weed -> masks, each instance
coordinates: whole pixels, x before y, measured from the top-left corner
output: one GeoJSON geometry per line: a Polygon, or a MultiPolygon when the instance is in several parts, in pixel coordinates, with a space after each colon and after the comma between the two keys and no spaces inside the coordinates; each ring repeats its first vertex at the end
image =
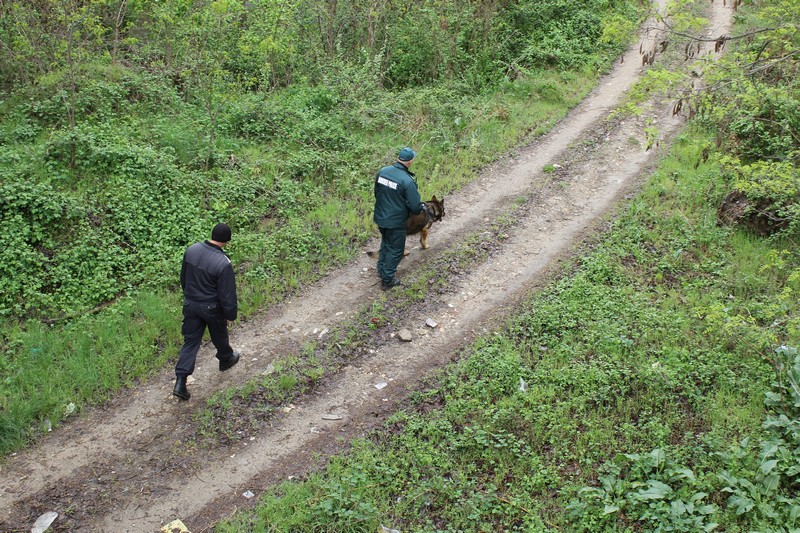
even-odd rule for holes
{"type": "MultiPolygon", "coordinates": [[[[712,173],[690,175],[681,171],[682,154],[703,143],[686,140],[612,224],[608,233],[561,278],[533,297],[502,331],[478,340],[432,389],[418,392],[409,408],[388,420],[394,437],[358,445],[329,471],[308,481],[306,490],[315,493],[314,502],[329,502],[315,511],[319,521],[346,527],[356,515],[371,525],[379,517],[407,530],[445,523],[454,528],[496,530],[561,528],[580,531],[636,527],[686,530],[736,529],[749,522],[767,529],[790,517],[794,504],[781,501],[773,482],[792,483],[792,445],[786,440],[793,427],[794,414],[768,418],[776,436],[788,444],[773,446],[738,445],[743,436],[759,434],[760,398],[767,389],[771,367],[768,346],[790,333],[783,321],[797,312],[797,305],[784,299],[775,307],[755,304],[775,299],[792,282],[796,256],[769,243],[717,228],[712,205],[695,201],[699,191],[707,190],[712,173]],[[767,279],[742,280],[754,288],[729,299],[737,285],[730,272],[738,269],[767,279]],[[749,258],[757,244],[768,261],[759,266],[749,258]],[[546,511],[547,506],[570,510],[562,515],[546,511]],[[346,510],[341,517],[333,510],[337,502],[346,510]]],[[[479,231],[464,246],[444,254],[450,272],[482,260],[487,236],[479,231]]],[[[783,395],[791,405],[789,357],[781,364],[783,395]]],[[[280,505],[280,489],[268,496],[267,509],[280,505]]],[[[500,238],[503,224],[513,224],[513,215],[493,229],[493,238],[500,238]]],[[[436,278],[428,272],[419,275],[428,283],[436,278]]]]}

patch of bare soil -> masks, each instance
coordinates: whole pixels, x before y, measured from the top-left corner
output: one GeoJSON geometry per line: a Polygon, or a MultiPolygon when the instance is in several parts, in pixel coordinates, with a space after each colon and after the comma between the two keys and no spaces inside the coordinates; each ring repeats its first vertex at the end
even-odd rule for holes
{"type": "MultiPolygon", "coordinates": [[[[392,314],[393,304],[402,304],[402,291],[387,294],[389,323],[375,330],[359,351],[337,365],[339,370],[293,402],[258,416],[243,407],[233,435],[206,446],[192,416],[213,392],[241,384],[267,371],[275,358],[298,353],[305,343],[322,339],[343,324],[358,324],[364,310],[385,297],[378,285],[373,261],[364,255],[256,319],[239,324],[232,332],[232,342],[244,354],[237,368],[219,374],[211,345],[201,348],[189,402],[177,402],[171,394],[173,374],[170,367],[145,384],[53,431],[40,445],[9,457],[0,468],[0,531],[29,530],[38,516],[48,510],[60,513],[52,529],[64,531],[155,531],[178,517],[195,533],[257,500],[243,497],[247,490],[257,495],[267,486],[294,477],[300,478],[324,464],[326,456],[346,450],[348,440],[383,427],[386,417],[429,376],[455,358],[460,349],[493,326],[546,278],[607,215],[617,200],[634,191],[659,154],[659,149],[646,150],[642,138],[647,119],[659,127],[662,149],[680,125],[680,117],[673,117],[669,103],[655,105],[642,117],[611,121],[606,118],[643,70],[638,42],[602,81],[595,91],[549,134],[482,172],[471,185],[447,198],[447,218],[432,229],[427,252],[417,249],[401,263],[400,274],[409,276],[432,263],[443,272],[425,302],[392,314]],[[447,262],[447,251],[475,235],[481,259],[465,269],[447,262]],[[413,342],[400,342],[394,334],[404,327],[413,333],[413,342]],[[497,218],[510,214],[512,222],[498,229],[497,218]],[[428,318],[436,322],[436,328],[425,325],[428,318]],[[549,164],[555,172],[542,171],[549,164]]],[[[714,38],[728,31],[732,9],[715,2],[707,35],[714,38]]],[[[651,50],[659,36],[651,31],[643,50],[651,50]]]]}

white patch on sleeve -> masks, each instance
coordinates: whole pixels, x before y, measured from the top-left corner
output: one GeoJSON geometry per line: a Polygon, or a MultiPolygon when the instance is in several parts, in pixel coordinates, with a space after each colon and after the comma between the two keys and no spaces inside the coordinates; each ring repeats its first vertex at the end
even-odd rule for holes
{"type": "Polygon", "coordinates": [[[378,178],[377,182],[382,185],[386,186],[392,189],[396,190],[398,185],[397,183],[387,179],[387,178],[381,176],[381,177],[378,178]]]}

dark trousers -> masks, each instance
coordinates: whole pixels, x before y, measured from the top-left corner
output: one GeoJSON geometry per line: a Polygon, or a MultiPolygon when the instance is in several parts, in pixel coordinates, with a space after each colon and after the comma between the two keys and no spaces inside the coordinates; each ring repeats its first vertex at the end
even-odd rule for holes
{"type": "Polygon", "coordinates": [[[382,239],[381,240],[377,265],[378,273],[383,282],[387,283],[392,280],[404,255],[406,236],[406,232],[405,228],[385,228],[379,227],[382,239]]]}
{"type": "Polygon", "coordinates": [[[217,304],[185,303],[183,307],[183,317],[182,332],[184,339],[184,343],[180,351],[175,371],[176,376],[188,376],[194,372],[196,358],[206,327],[208,327],[212,343],[217,350],[216,358],[221,361],[228,361],[233,353],[229,340],[227,322],[217,304]]]}

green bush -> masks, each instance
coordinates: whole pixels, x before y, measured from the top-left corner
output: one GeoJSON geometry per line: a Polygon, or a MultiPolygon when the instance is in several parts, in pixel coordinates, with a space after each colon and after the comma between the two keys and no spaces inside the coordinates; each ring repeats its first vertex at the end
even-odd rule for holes
{"type": "MultiPolygon", "coordinates": [[[[424,194],[444,194],[471,179],[475,170],[532,133],[543,131],[586,91],[593,77],[545,72],[539,91],[548,105],[532,105],[531,78],[515,81],[506,76],[524,38],[509,20],[503,4],[417,2],[403,15],[388,4],[287,4],[143,0],[122,5],[126,25],[112,29],[108,3],[60,4],[46,16],[23,0],[8,0],[0,8],[0,78],[0,210],[9,230],[1,239],[0,304],[4,380],[2,429],[18,447],[46,418],[57,424],[67,396],[79,406],[102,400],[108,392],[156,369],[175,352],[166,340],[177,334],[177,272],[186,245],[208,237],[208,229],[221,219],[236,226],[230,251],[239,274],[243,314],[275,301],[349,257],[372,235],[370,191],[375,170],[394,158],[398,147],[409,143],[425,151],[419,179],[424,194]],[[57,362],[51,377],[38,375],[33,349],[57,362]],[[119,306],[129,301],[152,308],[145,316],[129,316],[119,306]],[[29,382],[52,394],[30,403],[29,382]],[[73,397],[58,385],[80,382],[80,394],[73,397]],[[130,319],[131,330],[119,330],[119,313],[130,319]],[[109,335],[129,340],[114,346],[106,341],[109,335]],[[53,325],[40,331],[40,320],[53,325]],[[45,36],[30,42],[27,35],[45,36]]],[[[620,10],[621,5],[600,6],[606,15],[620,10]]]]}

